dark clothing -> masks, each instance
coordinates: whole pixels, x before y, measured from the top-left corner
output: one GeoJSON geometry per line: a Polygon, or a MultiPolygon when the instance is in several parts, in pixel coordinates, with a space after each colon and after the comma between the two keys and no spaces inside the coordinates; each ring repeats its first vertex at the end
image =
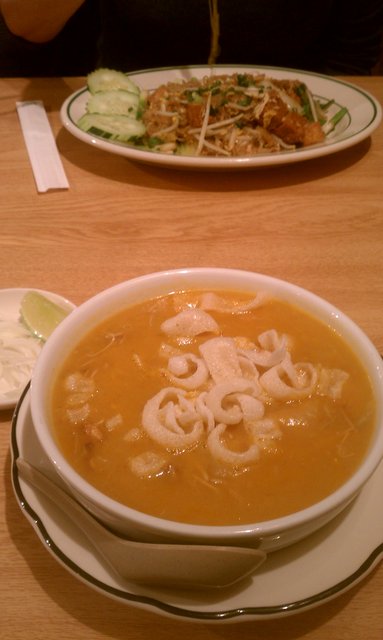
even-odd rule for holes
{"type": "MultiPolygon", "coordinates": [[[[72,17],[59,35],[47,44],[33,44],[11,35],[2,21],[0,24],[0,76],[44,76],[85,75],[99,65],[126,71],[165,66],[206,64],[209,56],[211,33],[208,0],[87,0],[80,10],[72,17]]],[[[305,0],[217,0],[220,17],[220,53],[216,63],[267,65],[309,70],[332,74],[368,75],[380,58],[383,17],[383,0],[323,0],[314,4],[305,0]]]]}
{"type": "MultiPolygon", "coordinates": [[[[221,30],[220,41],[221,53],[216,62],[279,66],[311,70],[333,74],[368,74],[379,58],[383,19],[383,0],[325,0],[315,3],[299,0],[218,0],[221,30]]],[[[210,46],[209,0],[100,0],[103,30],[100,51],[100,64],[126,71],[143,68],[202,64],[207,63],[210,46]]]]}
{"type": "Polygon", "coordinates": [[[49,42],[41,44],[31,43],[13,35],[8,29],[0,15],[0,76],[5,77],[62,76],[85,75],[97,66],[97,44],[100,30],[98,8],[98,0],[86,0],[77,13],[69,20],[64,28],[56,38],[49,42]]]}

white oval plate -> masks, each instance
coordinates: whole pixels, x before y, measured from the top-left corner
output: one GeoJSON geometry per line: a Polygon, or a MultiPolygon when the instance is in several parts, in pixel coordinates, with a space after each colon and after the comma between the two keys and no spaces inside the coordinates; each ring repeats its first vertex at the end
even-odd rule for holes
{"type": "MultiPolygon", "coordinates": [[[[0,289],[0,319],[3,320],[18,322],[20,318],[20,304],[23,297],[28,291],[37,291],[59,305],[72,310],[75,305],[66,299],[57,294],[43,290],[31,288],[30,289],[18,288],[10,288],[8,289],[0,289]]],[[[5,394],[0,393],[0,410],[14,408],[23,390],[24,384],[22,388],[19,387],[5,394]]]]}
{"type": "Polygon", "coordinates": [[[304,541],[270,555],[255,575],[235,587],[220,590],[188,591],[143,587],[117,578],[96,553],[87,539],[54,503],[29,485],[19,477],[15,461],[21,456],[60,483],[59,479],[38,443],[30,413],[29,389],[26,388],[13,416],[11,442],[13,487],[17,502],[45,547],[59,563],[84,583],[107,596],[122,603],[152,611],[165,616],[192,621],[219,623],[277,618],[315,607],[340,595],[362,580],[383,559],[383,502],[381,498],[383,486],[383,462],[353,504],[332,522],[304,541]]]}
{"type": "MultiPolygon", "coordinates": [[[[175,168],[205,170],[234,170],[298,162],[331,154],[356,144],[371,135],[381,121],[382,115],[381,106],[373,96],[354,85],[328,76],[291,69],[283,69],[278,67],[230,66],[218,65],[212,68],[212,74],[255,73],[263,73],[277,79],[297,79],[307,84],[313,94],[325,100],[334,99],[336,104],[335,111],[341,106],[347,107],[349,113],[339,124],[334,132],[328,136],[325,143],[292,151],[260,154],[248,157],[223,158],[170,155],[153,151],[145,151],[126,144],[106,140],[82,131],[77,125],[79,118],[85,113],[89,93],[86,87],[77,91],[66,99],[61,109],[61,119],[67,130],[79,139],[97,148],[116,154],[122,155],[132,160],[175,168]]],[[[207,66],[153,69],[128,74],[140,88],[151,91],[163,84],[172,81],[188,80],[194,77],[200,78],[211,73],[211,68],[207,66]]]]}

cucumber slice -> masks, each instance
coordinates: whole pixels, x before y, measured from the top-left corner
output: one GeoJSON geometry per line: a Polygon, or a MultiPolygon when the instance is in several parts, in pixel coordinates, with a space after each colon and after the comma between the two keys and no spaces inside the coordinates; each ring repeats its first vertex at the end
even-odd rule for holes
{"type": "Polygon", "coordinates": [[[108,91],[104,91],[91,95],[87,104],[87,109],[88,113],[108,114],[115,114],[124,115],[129,117],[136,118],[139,106],[140,106],[140,99],[138,95],[127,91],[117,90],[112,90],[108,91]]]}
{"type": "Polygon", "coordinates": [[[107,114],[89,113],[85,113],[77,123],[80,129],[88,133],[105,139],[123,142],[134,142],[137,138],[141,138],[145,134],[146,128],[142,121],[126,116],[117,114],[111,115],[107,114]]]}
{"type": "Polygon", "coordinates": [[[96,93],[100,91],[118,90],[118,89],[127,91],[140,95],[140,89],[125,73],[118,71],[105,68],[100,68],[87,75],[87,82],[89,90],[92,94],[96,93]]]}

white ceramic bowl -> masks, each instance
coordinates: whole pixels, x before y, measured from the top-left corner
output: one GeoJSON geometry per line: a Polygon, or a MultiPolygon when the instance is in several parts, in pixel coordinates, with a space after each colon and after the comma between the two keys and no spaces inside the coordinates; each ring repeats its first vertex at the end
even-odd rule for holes
{"type": "Polygon", "coordinates": [[[98,294],[74,310],[55,331],[43,349],[35,368],[31,388],[31,406],[33,421],[41,446],[61,477],[78,500],[103,522],[116,531],[145,540],[186,541],[212,543],[248,544],[258,546],[267,551],[278,549],[301,539],[331,520],[352,501],[375,470],[383,456],[383,368],[380,356],[366,335],[343,313],[322,299],[303,289],[283,281],[252,272],[214,268],[196,268],[154,273],[124,282],[98,294]],[[172,522],[142,513],[121,504],[106,496],[85,481],[70,465],[62,455],[51,433],[48,408],[51,382],[64,359],[75,344],[94,326],[123,308],[156,296],[178,290],[192,288],[232,289],[252,292],[266,290],[276,297],[289,301],[316,316],[337,331],[351,346],[363,363],[370,377],[377,403],[375,432],[369,449],[361,465],[351,478],[334,493],[310,507],[296,513],[270,521],[236,526],[203,526],[172,522]]]}

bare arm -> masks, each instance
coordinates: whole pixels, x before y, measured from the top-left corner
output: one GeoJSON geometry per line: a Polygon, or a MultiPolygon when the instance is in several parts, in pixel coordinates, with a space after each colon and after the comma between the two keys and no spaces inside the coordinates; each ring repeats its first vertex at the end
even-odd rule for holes
{"type": "Polygon", "coordinates": [[[56,36],[61,30],[69,19],[80,7],[85,0],[0,0],[0,10],[7,26],[12,33],[29,41],[38,43],[47,42],[56,36]]]}

